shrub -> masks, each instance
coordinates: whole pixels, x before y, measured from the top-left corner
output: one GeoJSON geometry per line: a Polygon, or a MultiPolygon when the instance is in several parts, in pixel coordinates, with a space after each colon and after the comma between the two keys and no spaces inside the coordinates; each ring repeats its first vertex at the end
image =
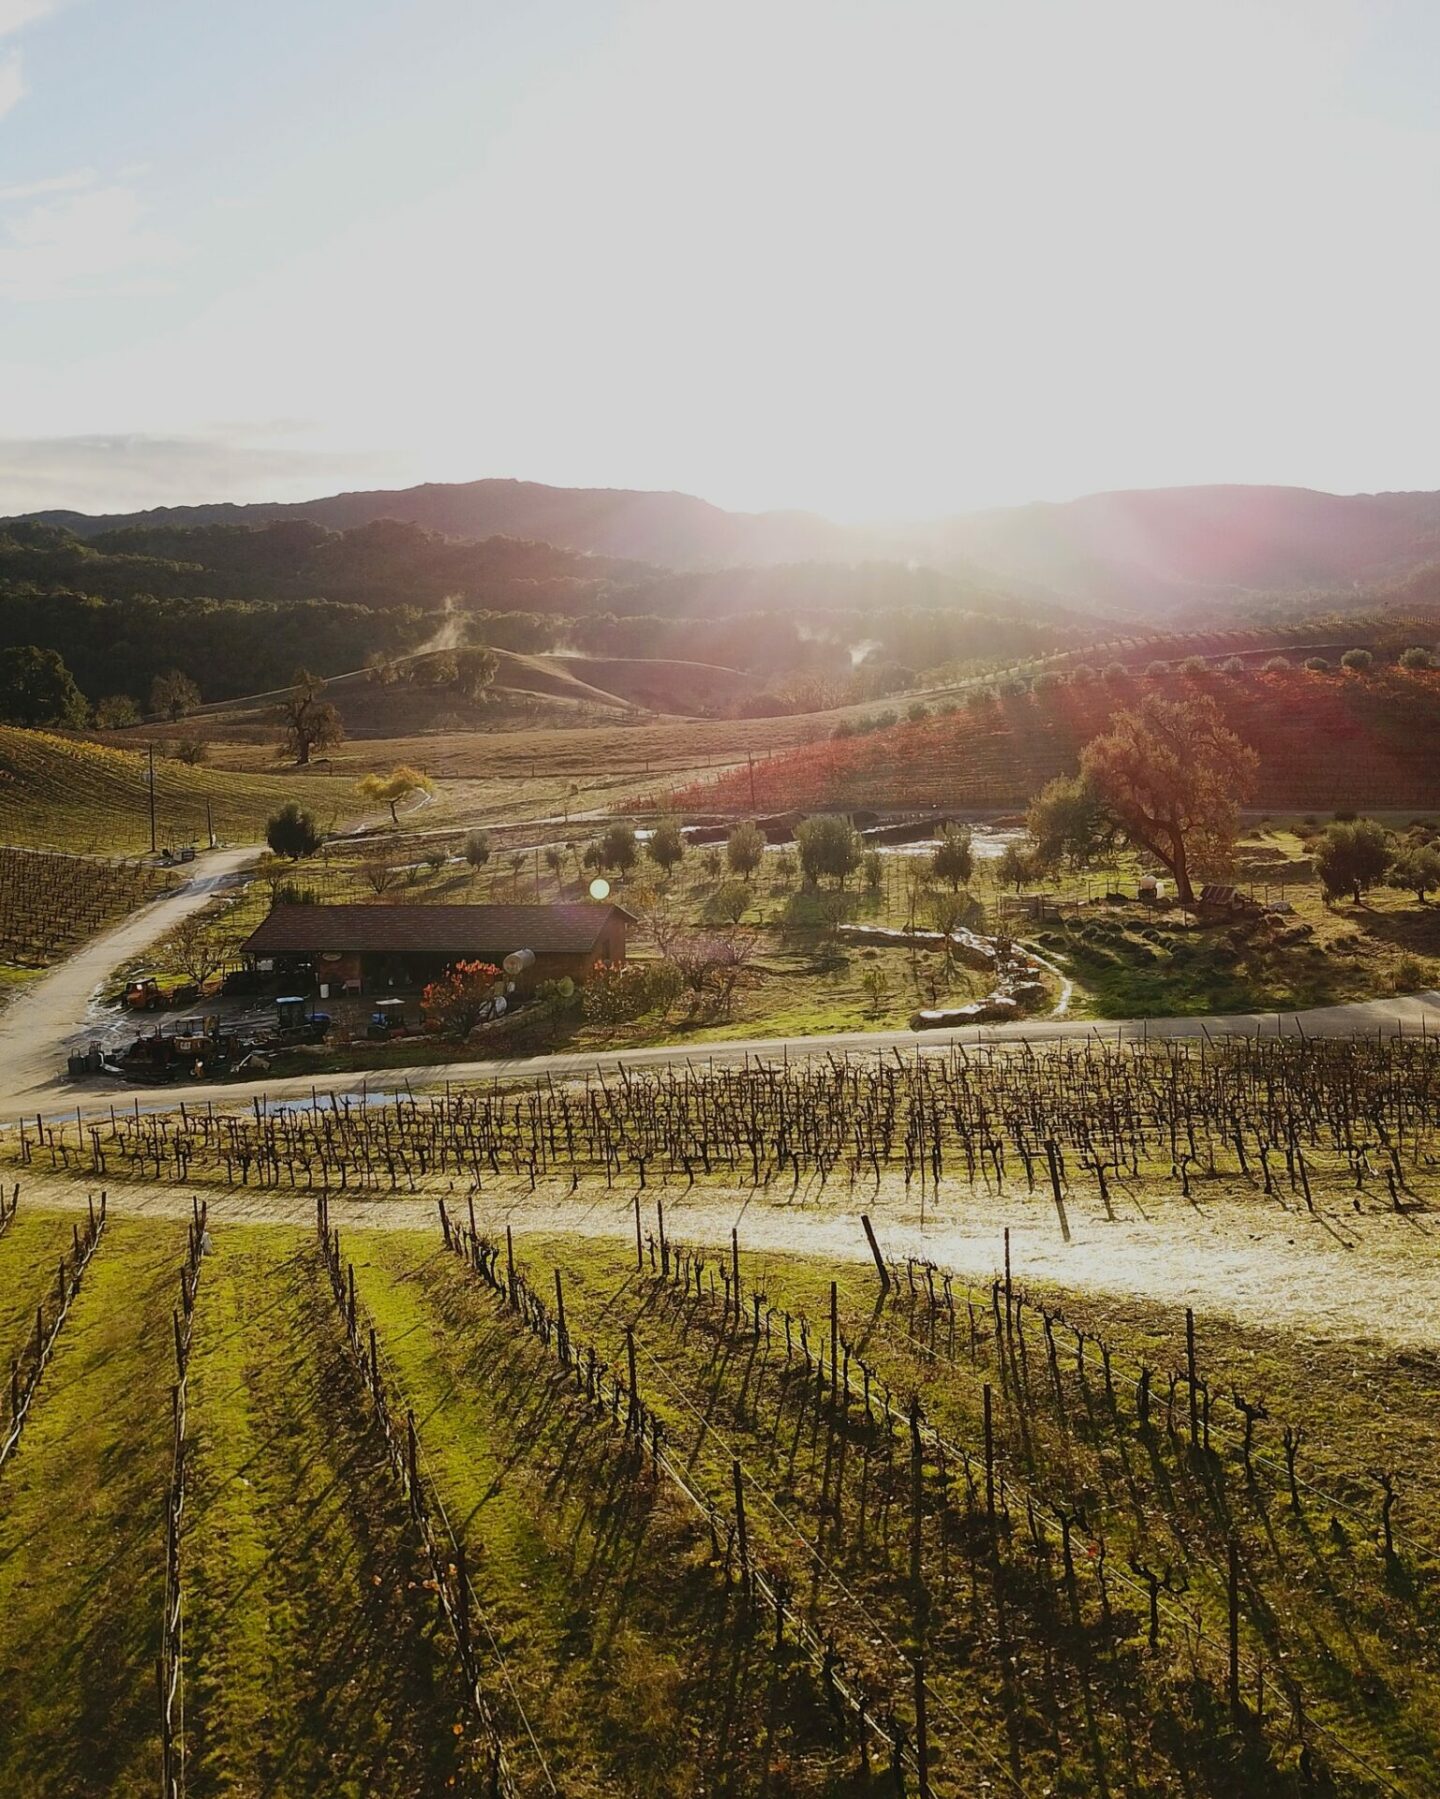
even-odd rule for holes
{"type": "Polygon", "coordinates": [[[646,844],[646,854],[667,874],[681,862],[685,853],[685,845],[678,825],[673,821],[666,820],[657,826],[646,844]]]}
{"type": "Polygon", "coordinates": [[[1288,658],[1283,655],[1277,654],[1267,659],[1263,665],[1264,672],[1280,672],[1288,670],[1292,666],[1288,658]]]}
{"type": "Polygon", "coordinates": [[[912,723],[920,723],[930,717],[929,709],[923,702],[917,701],[910,704],[906,712],[906,719],[912,723]]]}
{"type": "Polygon", "coordinates": [[[749,878],[761,866],[766,846],[766,837],[754,821],[745,821],[732,830],[726,844],[726,859],[731,871],[743,879],[749,878]]]}
{"type": "Polygon", "coordinates": [[[1051,692],[1063,687],[1065,683],[1065,677],[1060,672],[1053,670],[1045,670],[1036,675],[1032,684],[1032,690],[1036,693],[1051,692]]]}
{"type": "Polygon", "coordinates": [[[1185,657],[1179,665],[1180,672],[1189,677],[1204,677],[1211,672],[1209,662],[1202,656],[1197,654],[1185,657]]]}
{"type": "Polygon", "coordinates": [[[616,822],[608,827],[600,841],[600,851],[603,867],[618,870],[622,875],[627,873],[635,866],[639,852],[637,839],[633,827],[623,822],[616,822]]]}
{"type": "Polygon", "coordinates": [[[477,872],[490,860],[491,848],[489,833],[483,829],[470,830],[465,839],[463,852],[465,860],[473,872],[477,872]]]}
{"type": "Polygon", "coordinates": [[[864,854],[862,861],[862,877],[867,890],[873,893],[878,892],[884,884],[884,863],[883,858],[878,850],[871,849],[864,854]]]}
{"type": "Polygon", "coordinates": [[[1437,664],[1437,659],[1434,651],[1422,645],[1414,645],[1405,649],[1398,659],[1400,666],[1408,670],[1420,670],[1433,669],[1437,664]]]}
{"type": "Polygon", "coordinates": [[[266,830],[266,841],[273,854],[294,860],[314,854],[321,844],[322,837],[312,813],[304,810],[296,801],[289,801],[268,819],[266,830]]]}
{"type": "Polygon", "coordinates": [[[1353,672],[1366,672],[1372,668],[1374,660],[1372,653],[1367,649],[1357,647],[1347,650],[1340,659],[1342,667],[1353,672]]]}
{"type": "Polygon", "coordinates": [[[796,842],[802,870],[807,883],[812,884],[826,876],[835,879],[841,888],[859,864],[861,855],[860,840],[848,819],[840,815],[822,814],[804,819],[796,829],[796,842]]]}
{"type": "Polygon", "coordinates": [[[1107,684],[1116,685],[1124,683],[1128,678],[1129,672],[1125,664],[1117,661],[1106,665],[1102,677],[1107,684]]]}
{"type": "Polygon", "coordinates": [[[593,970],[581,994],[581,1013],[587,1021],[610,1027],[633,1021],[653,1011],[666,1009],[678,998],[682,985],[679,971],[668,961],[602,965],[593,970]]]}
{"type": "Polygon", "coordinates": [[[1358,904],[1364,891],[1384,878],[1394,859],[1394,853],[1384,828],[1371,818],[1352,821],[1338,820],[1327,828],[1320,838],[1315,854],[1316,869],[1327,897],[1333,898],[1349,890],[1358,904]]]}
{"type": "Polygon", "coordinates": [[[953,891],[970,880],[973,870],[972,834],[968,829],[948,823],[942,830],[931,858],[931,870],[937,879],[947,882],[953,891]]]}
{"type": "Polygon", "coordinates": [[[98,727],[107,729],[128,727],[139,722],[140,714],[134,701],[128,693],[105,696],[98,703],[95,709],[95,722],[98,727]]]}
{"type": "Polygon", "coordinates": [[[1170,664],[1162,659],[1155,659],[1148,664],[1145,671],[1148,677],[1157,677],[1167,675],[1170,671],[1170,664]]]}
{"type": "Polygon", "coordinates": [[[1084,663],[1079,663],[1071,670],[1069,678],[1072,685],[1079,686],[1086,686],[1092,684],[1096,679],[1096,672],[1092,666],[1084,663]]]}
{"type": "Polygon", "coordinates": [[[1302,667],[1309,671],[1319,673],[1330,673],[1330,664],[1324,657],[1315,656],[1306,659],[1302,667]]]}
{"type": "Polygon", "coordinates": [[[1397,857],[1385,876],[1387,884],[1395,888],[1414,893],[1418,902],[1423,903],[1427,893],[1440,886],[1440,851],[1428,844],[1407,846],[1397,857]]]}
{"type": "Polygon", "coordinates": [[[706,901],[705,910],[707,917],[716,921],[732,925],[738,924],[753,902],[755,896],[750,886],[743,881],[731,880],[721,885],[706,901]]]}
{"type": "Polygon", "coordinates": [[[422,992],[422,1008],[427,1017],[436,1022],[447,1035],[463,1038],[492,1008],[496,987],[501,977],[499,968],[493,964],[479,961],[460,961],[455,964],[440,981],[429,984],[422,992]]]}
{"type": "Polygon", "coordinates": [[[969,690],[966,695],[965,702],[967,709],[976,712],[988,710],[996,704],[996,694],[993,688],[985,686],[969,690]]]}
{"type": "Polygon", "coordinates": [[[1220,665],[1221,672],[1231,676],[1243,675],[1246,670],[1246,664],[1240,656],[1232,655],[1224,660],[1220,665]]]}

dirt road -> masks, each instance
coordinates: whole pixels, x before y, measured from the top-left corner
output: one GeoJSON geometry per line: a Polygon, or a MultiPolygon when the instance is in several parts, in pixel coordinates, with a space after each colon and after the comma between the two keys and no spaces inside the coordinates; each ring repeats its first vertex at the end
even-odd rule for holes
{"type": "Polygon", "coordinates": [[[188,914],[202,907],[260,856],[259,846],[205,852],[187,883],[143,907],[33,982],[0,1016],[0,1106],[13,1113],[54,1106],[66,1090],[63,1077],[68,1050],[87,1039],[82,1024],[91,997],[121,964],[143,953],[188,914]]]}
{"type": "MultiPolygon", "coordinates": [[[[655,1231],[658,1198],[671,1240],[726,1247],[733,1226],[758,1280],[768,1255],[797,1252],[845,1262],[870,1260],[859,1213],[870,1215],[887,1255],[923,1255],[984,1287],[1004,1263],[1004,1232],[1010,1229],[1012,1266],[1016,1279],[1185,1306],[1244,1325],[1402,1348],[1433,1348],[1440,1295],[1437,1217],[1420,1210],[1400,1215],[1371,1207],[1358,1214],[1344,1201],[1321,1202],[1314,1213],[1236,1182],[1191,1199],[1150,1187],[1137,1199],[1118,1197],[1112,1222],[1097,1203],[1071,1199],[1071,1242],[1062,1242],[1049,1199],[1019,1190],[1000,1195],[955,1184],[922,1209],[899,1177],[887,1174],[875,1192],[787,1195],[737,1184],[650,1184],[641,1200],[646,1228],[655,1231]]],[[[562,1181],[531,1192],[526,1181],[491,1180],[475,1198],[476,1224],[493,1235],[571,1233],[633,1242],[635,1191],[588,1180],[575,1194],[562,1181]]],[[[345,1234],[368,1229],[438,1232],[437,1198],[444,1193],[454,1217],[466,1216],[465,1184],[439,1181],[413,1196],[360,1197],[331,1194],[329,1217],[345,1234]]],[[[267,1223],[313,1229],[315,1196],[297,1189],[206,1188],[212,1223],[267,1223]]],[[[110,1181],[108,1203],[116,1212],[171,1218],[190,1216],[191,1187],[142,1181],[110,1181]]],[[[100,1182],[35,1168],[20,1173],[22,1204],[81,1208],[100,1182]]]]}
{"type": "Polygon", "coordinates": [[[308,1075],[238,1083],[132,1088],[101,1077],[71,1080],[64,1076],[64,1042],[46,1041],[34,1019],[28,1052],[13,1062],[0,1054],[0,1120],[28,1113],[107,1112],[113,1103],[153,1108],[206,1102],[249,1104],[258,1097],[276,1102],[307,1101],[312,1093],[362,1095],[505,1078],[561,1078],[669,1066],[727,1066],[759,1058],[774,1060],[833,1055],[941,1054],[955,1044],[1041,1044],[1094,1037],[1110,1042],[1284,1033],[1323,1036],[1422,1031],[1440,1035],[1440,992],[1430,992],[1285,1014],[1258,1014],[1099,1022],[1069,1018],[921,1033],[897,1030],[657,1046],[653,1048],[569,1053],[522,1059],[463,1060],[358,1073],[308,1075]]]}
{"type": "Polygon", "coordinates": [[[321,1074],[247,1082],[127,1087],[106,1076],[72,1079],[64,1072],[68,1050],[88,1039],[82,1020],[93,994],[124,961],[137,956],[244,871],[261,854],[258,846],[209,853],[187,885],[135,913],[32,984],[0,1017],[0,1121],[41,1114],[107,1113],[114,1102],[150,1108],[200,1102],[305,1101],[313,1093],[364,1094],[515,1077],[558,1078],[669,1066],[727,1066],[758,1058],[777,1060],[832,1055],[942,1054],[956,1044],[1041,1044],[1097,1037],[1109,1041],[1282,1033],[1328,1036],[1381,1032],[1440,1032],[1440,991],[1285,1013],[1098,1022],[1065,1017],[947,1031],[873,1030],[824,1035],[675,1044],[639,1049],[566,1053],[522,1059],[459,1060],[353,1074],[321,1074]]]}

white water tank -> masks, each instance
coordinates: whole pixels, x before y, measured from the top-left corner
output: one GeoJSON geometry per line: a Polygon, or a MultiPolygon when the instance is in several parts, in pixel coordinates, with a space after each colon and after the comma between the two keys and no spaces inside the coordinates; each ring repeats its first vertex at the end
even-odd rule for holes
{"type": "Polygon", "coordinates": [[[512,979],[527,973],[534,965],[535,957],[533,950],[525,948],[511,953],[504,958],[502,965],[503,972],[512,979]]]}

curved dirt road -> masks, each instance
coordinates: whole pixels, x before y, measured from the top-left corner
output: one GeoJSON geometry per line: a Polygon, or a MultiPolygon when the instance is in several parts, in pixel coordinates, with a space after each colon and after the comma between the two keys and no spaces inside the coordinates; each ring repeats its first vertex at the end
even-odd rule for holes
{"type": "Polygon", "coordinates": [[[37,979],[0,1014],[0,1107],[9,1112],[56,1105],[71,1088],[63,1069],[69,1047],[88,1036],[80,1024],[93,995],[126,960],[139,955],[176,926],[186,915],[204,906],[262,853],[257,845],[205,853],[194,874],[180,887],[139,909],[37,979]]]}
{"type": "Polygon", "coordinates": [[[950,1031],[872,1030],[826,1035],[684,1043],[634,1049],[567,1052],[542,1057],[466,1060],[357,1073],[308,1075],[240,1083],[197,1083],[136,1088],[99,1076],[71,1079],[64,1070],[69,1049],[89,1039],[82,1020],[94,994],[123,962],[138,955],[237,878],[262,853],[258,845],[208,853],[183,887],[137,911],[38,979],[0,1015],[0,1121],[42,1113],[107,1112],[112,1104],[170,1107],[185,1103],[307,1100],[313,1093],[361,1095],[455,1082],[544,1076],[567,1077],[678,1065],[727,1066],[753,1058],[790,1059],[829,1055],[941,1054],[957,1044],[1039,1044],[1095,1038],[1113,1042],[1285,1033],[1326,1037],[1381,1032],[1440,1032],[1440,992],[1435,991],[1280,1014],[1211,1015],[1123,1021],[1097,1021],[1060,1017],[950,1031]]]}
{"type": "Polygon", "coordinates": [[[1265,1034],[1320,1036],[1440,1032],[1440,990],[1283,1014],[1210,1015],[1127,1021],[1098,1021],[1064,1018],[921,1033],[889,1030],[663,1045],[648,1048],[570,1052],[527,1058],[460,1060],[356,1073],[306,1075],[241,1082],[132,1087],[101,1077],[70,1078],[64,1073],[65,1052],[90,993],[126,955],[136,954],[178,919],[177,900],[191,908],[211,897],[212,885],[156,903],[38,982],[0,1021],[0,1120],[41,1113],[107,1112],[114,1105],[168,1108],[203,1102],[306,1101],[315,1093],[361,1096],[465,1081],[576,1076],[679,1065],[724,1067],[757,1058],[772,1060],[834,1055],[942,1054],[955,1045],[1039,1044],[1090,1039],[1117,1042],[1265,1034]]]}

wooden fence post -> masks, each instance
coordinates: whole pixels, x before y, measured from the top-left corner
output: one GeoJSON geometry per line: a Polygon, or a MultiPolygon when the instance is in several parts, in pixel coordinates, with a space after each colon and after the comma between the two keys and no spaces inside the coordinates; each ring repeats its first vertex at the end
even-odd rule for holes
{"type": "Polygon", "coordinates": [[[888,1293],[891,1283],[889,1273],[875,1235],[870,1219],[867,1215],[861,1214],[861,1221],[879,1276],[882,1293],[888,1293]]]}
{"type": "Polygon", "coordinates": [[[732,1458],[732,1478],[736,1515],[737,1545],[740,1561],[742,1588],[748,1598],[751,1590],[751,1578],[748,1543],[748,1536],[741,1464],[738,1458],[732,1458]]]}

